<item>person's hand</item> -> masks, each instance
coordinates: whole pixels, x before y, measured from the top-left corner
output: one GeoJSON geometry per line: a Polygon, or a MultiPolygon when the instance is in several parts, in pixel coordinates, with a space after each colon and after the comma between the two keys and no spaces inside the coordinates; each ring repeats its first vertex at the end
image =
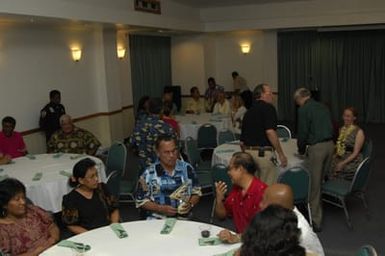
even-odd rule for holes
{"type": "Polygon", "coordinates": [[[227,243],[232,244],[240,242],[239,235],[231,233],[229,230],[225,229],[223,230],[221,230],[217,235],[219,239],[223,242],[227,243]]]}
{"type": "Polygon", "coordinates": [[[160,208],[160,212],[165,215],[168,216],[175,216],[177,213],[177,209],[169,205],[161,205],[160,208]]]}
{"type": "Polygon", "coordinates": [[[283,154],[281,155],[279,155],[280,162],[280,166],[282,167],[286,167],[287,165],[287,161],[288,163],[287,157],[283,154]]]}
{"type": "Polygon", "coordinates": [[[227,193],[227,186],[225,182],[219,181],[220,182],[215,182],[216,196],[217,200],[219,201],[223,201],[223,200],[225,196],[226,191],[227,193]]]}
{"type": "Polygon", "coordinates": [[[344,169],[345,165],[343,162],[339,162],[336,166],[335,169],[335,173],[336,173],[340,172],[344,169]]]}
{"type": "Polygon", "coordinates": [[[192,207],[191,203],[187,202],[183,202],[179,205],[178,209],[178,213],[183,215],[189,213],[192,208],[192,207]]]}
{"type": "Polygon", "coordinates": [[[0,164],[7,164],[11,162],[12,158],[8,155],[1,155],[0,158],[0,164]]]}

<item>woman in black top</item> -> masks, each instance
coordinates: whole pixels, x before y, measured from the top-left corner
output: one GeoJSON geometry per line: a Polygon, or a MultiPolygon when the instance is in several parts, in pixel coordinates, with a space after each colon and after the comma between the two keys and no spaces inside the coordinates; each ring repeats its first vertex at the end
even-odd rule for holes
{"type": "Polygon", "coordinates": [[[73,169],[73,175],[70,180],[70,185],[75,188],[68,194],[63,197],[62,208],[62,221],[72,233],[79,234],[92,229],[108,225],[115,222],[119,222],[120,215],[119,217],[118,203],[117,199],[110,195],[105,184],[99,182],[97,171],[95,162],[89,158],[86,158],[76,163],[73,169]]]}

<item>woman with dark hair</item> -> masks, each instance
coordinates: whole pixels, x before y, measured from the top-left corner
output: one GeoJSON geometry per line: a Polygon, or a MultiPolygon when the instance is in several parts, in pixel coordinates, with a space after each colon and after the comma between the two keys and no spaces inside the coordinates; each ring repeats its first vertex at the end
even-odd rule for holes
{"type": "Polygon", "coordinates": [[[144,119],[148,116],[149,112],[149,103],[150,97],[146,95],[141,97],[138,103],[138,106],[136,116],[136,122],[140,121],[144,119]]]}
{"type": "Polygon", "coordinates": [[[59,230],[50,215],[39,207],[26,203],[25,187],[19,180],[8,178],[0,182],[0,251],[6,255],[38,255],[46,249],[56,243],[59,239],[59,230]]]}
{"type": "Polygon", "coordinates": [[[333,160],[331,169],[332,173],[330,178],[337,178],[341,179],[352,180],[359,164],[360,164],[363,159],[361,151],[365,140],[365,136],[363,131],[360,127],[356,125],[357,113],[356,109],[352,107],[346,107],[343,113],[343,119],[344,125],[340,128],[339,133],[336,145],[336,151],[333,160]]]}
{"type": "Polygon", "coordinates": [[[62,210],[62,220],[69,230],[75,234],[79,234],[95,228],[108,225],[111,223],[119,222],[120,215],[119,217],[118,203],[117,199],[110,195],[105,184],[99,182],[97,171],[95,162],[89,158],[85,158],[76,163],[73,169],[73,174],[70,180],[70,185],[75,188],[68,194],[63,197],[62,210]]]}
{"type": "Polygon", "coordinates": [[[242,236],[242,245],[240,249],[240,256],[303,256],[305,255],[305,249],[299,245],[300,230],[297,227],[297,216],[290,210],[277,205],[270,205],[263,211],[257,214],[246,231],[242,236]]]}

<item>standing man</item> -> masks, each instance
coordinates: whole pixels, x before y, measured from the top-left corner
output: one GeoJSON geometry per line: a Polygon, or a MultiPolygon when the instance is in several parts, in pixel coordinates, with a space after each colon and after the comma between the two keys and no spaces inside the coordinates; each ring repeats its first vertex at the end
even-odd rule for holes
{"type": "Polygon", "coordinates": [[[40,128],[45,132],[46,138],[46,142],[47,144],[52,134],[59,129],[60,129],[60,124],[59,120],[61,116],[65,114],[65,110],[64,106],[60,103],[61,101],[61,95],[60,91],[56,90],[52,90],[49,94],[50,98],[50,102],[41,110],[40,115],[40,122],[39,120],[40,128]]]}
{"type": "Polygon", "coordinates": [[[269,185],[273,184],[277,180],[278,174],[274,149],[277,153],[280,161],[280,165],[284,168],[287,164],[287,159],[282,149],[276,132],[277,122],[277,112],[272,104],[273,100],[272,92],[270,86],[266,84],[258,84],[254,90],[254,97],[256,100],[255,104],[247,111],[243,119],[242,124],[241,136],[240,138],[242,150],[251,154],[260,168],[259,176],[262,181],[269,185]]]}
{"type": "Polygon", "coordinates": [[[334,151],[333,134],[333,128],[329,111],[328,111],[327,107],[317,102],[311,98],[311,92],[305,88],[298,88],[294,94],[294,100],[299,105],[298,114],[298,130],[297,134],[298,152],[304,155],[307,147],[307,156],[305,160],[305,165],[311,173],[311,184],[310,205],[312,210],[313,226],[315,231],[321,231],[322,214],[321,197],[321,183],[325,174],[330,166],[334,151]]]}
{"type": "Polygon", "coordinates": [[[234,93],[239,94],[245,91],[249,90],[249,88],[245,79],[239,75],[237,71],[233,71],[232,74],[234,90],[234,93]]]}

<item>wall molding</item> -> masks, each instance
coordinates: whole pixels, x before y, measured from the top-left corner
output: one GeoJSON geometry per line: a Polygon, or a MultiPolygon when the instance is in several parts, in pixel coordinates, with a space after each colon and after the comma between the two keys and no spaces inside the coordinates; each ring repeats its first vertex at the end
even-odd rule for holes
{"type": "MultiPolygon", "coordinates": [[[[125,105],[127,106],[122,106],[121,109],[109,112],[101,112],[88,115],[76,118],[73,118],[73,122],[75,123],[77,122],[86,120],[98,117],[106,116],[110,116],[121,113],[122,112],[129,109],[133,109],[134,107],[134,105],[125,105]]],[[[22,135],[24,136],[40,132],[43,131],[39,128],[36,128],[32,129],[21,132],[22,135]]]]}

